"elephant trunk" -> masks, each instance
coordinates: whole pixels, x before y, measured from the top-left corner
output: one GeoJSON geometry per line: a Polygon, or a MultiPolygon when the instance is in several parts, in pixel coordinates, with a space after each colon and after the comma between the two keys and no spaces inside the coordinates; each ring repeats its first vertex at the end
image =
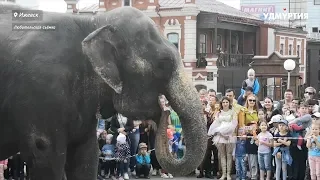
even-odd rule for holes
{"type": "Polygon", "coordinates": [[[173,174],[186,175],[196,169],[201,163],[204,157],[207,145],[207,133],[206,122],[202,115],[202,107],[199,98],[195,89],[184,75],[181,71],[176,71],[177,74],[173,76],[168,85],[166,95],[172,108],[177,112],[180,118],[184,138],[186,146],[186,150],[182,159],[175,159],[170,153],[168,149],[168,139],[166,133],[167,125],[168,127],[167,119],[170,114],[168,111],[162,113],[156,137],[156,156],[162,168],[173,174]]]}

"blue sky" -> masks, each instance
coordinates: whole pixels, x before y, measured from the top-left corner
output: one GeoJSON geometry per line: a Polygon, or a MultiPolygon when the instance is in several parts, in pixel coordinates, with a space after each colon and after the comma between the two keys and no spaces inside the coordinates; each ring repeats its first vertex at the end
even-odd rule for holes
{"type": "MultiPolygon", "coordinates": [[[[65,4],[64,0],[17,0],[17,3],[22,4],[26,6],[30,6],[32,7],[37,5],[38,4],[40,9],[46,11],[61,12],[65,12],[66,10],[66,2],[65,4]]],[[[220,1],[231,6],[239,9],[240,5],[240,0],[218,0],[220,1]]],[[[80,0],[79,3],[79,7],[82,8],[84,7],[98,2],[100,0],[80,0]]]]}

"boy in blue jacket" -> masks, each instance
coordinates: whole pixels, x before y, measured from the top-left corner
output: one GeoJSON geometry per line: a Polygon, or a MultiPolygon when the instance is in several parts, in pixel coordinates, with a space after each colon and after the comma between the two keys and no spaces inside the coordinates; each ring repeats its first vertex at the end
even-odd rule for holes
{"type": "Polygon", "coordinates": [[[149,179],[149,174],[151,166],[150,154],[147,151],[147,147],[146,143],[140,143],[139,146],[139,152],[136,156],[136,178],[139,179],[143,174],[144,178],[149,179]]]}

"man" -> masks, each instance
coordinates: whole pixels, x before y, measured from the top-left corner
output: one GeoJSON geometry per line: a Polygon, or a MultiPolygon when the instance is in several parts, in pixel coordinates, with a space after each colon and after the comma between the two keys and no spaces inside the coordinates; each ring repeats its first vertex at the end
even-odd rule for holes
{"type": "Polygon", "coordinates": [[[288,105],[290,107],[293,100],[293,91],[291,89],[287,89],[284,94],[284,99],[279,102],[280,103],[278,107],[279,110],[282,111],[282,108],[284,104],[288,105]]]}
{"type": "MultiPolygon", "coordinates": [[[[253,94],[253,88],[249,86],[245,88],[245,93],[243,95],[239,96],[237,101],[239,105],[244,106],[246,102],[246,99],[248,96],[253,94]]],[[[262,106],[260,102],[261,101],[256,102],[258,103],[259,108],[262,108],[262,106]]]]}
{"type": "Polygon", "coordinates": [[[217,96],[216,95],[216,91],[213,89],[209,89],[208,92],[208,98],[213,97],[217,96]]]}
{"type": "Polygon", "coordinates": [[[229,99],[231,103],[233,108],[236,112],[238,114],[243,107],[242,108],[241,104],[237,103],[237,100],[235,98],[235,91],[232,89],[227,89],[226,92],[225,96],[229,99]]]}

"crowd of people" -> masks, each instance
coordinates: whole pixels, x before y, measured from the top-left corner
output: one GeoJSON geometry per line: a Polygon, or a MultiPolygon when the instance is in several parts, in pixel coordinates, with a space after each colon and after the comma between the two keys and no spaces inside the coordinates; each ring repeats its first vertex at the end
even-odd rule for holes
{"type": "MultiPolygon", "coordinates": [[[[276,108],[271,97],[266,97],[260,102],[257,96],[259,92],[259,83],[254,74],[254,69],[249,69],[247,78],[242,84],[241,94],[237,97],[233,89],[226,90],[225,96],[219,99],[213,89],[207,90],[203,89],[199,91],[199,98],[203,106],[203,115],[207,123],[208,140],[206,153],[202,163],[198,168],[197,178],[217,178],[231,180],[234,173],[239,180],[250,179],[302,180],[307,179],[315,180],[320,179],[320,123],[319,102],[315,99],[316,91],[313,87],[306,88],[303,99],[295,98],[292,90],[288,89],[284,92],[284,98],[276,108]]],[[[126,135],[128,148],[127,157],[128,168],[124,172],[117,170],[110,173],[105,168],[107,163],[101,162],[100,175],[111,175],[112,178],[129,179],[129,174],[136,178],[149,177],[148,170],[153,175],[159,174],[162,178],[173,178],[170,173],[162,170],[154,154],[154,143],[157,125],[151,120],[141,121],[135,120],[129,121],[119,114],[107,121],[107,127],[103,127],[99,139],[102,154],[105,155],[103,148],[106,140],[114,144],[115,149],[113,158],[118,159],[117,155],[119,143],[116,137],[123,133],[126,135]],[[143,144],[145,155],[151,159],[143,162],[145,166],[141,172],[141,143],[143,144]]],[[[165,96],[161,96],[160,101],[162,108],[171,112],[169,119],[167,132],[169,148],[174,158],[182,158],[185,147],[182,130],[178,114],[171,108],[165,96]]],[[[121,169],[120,163],[116,162],[112,165],[116,169],[121,169]]]]}

